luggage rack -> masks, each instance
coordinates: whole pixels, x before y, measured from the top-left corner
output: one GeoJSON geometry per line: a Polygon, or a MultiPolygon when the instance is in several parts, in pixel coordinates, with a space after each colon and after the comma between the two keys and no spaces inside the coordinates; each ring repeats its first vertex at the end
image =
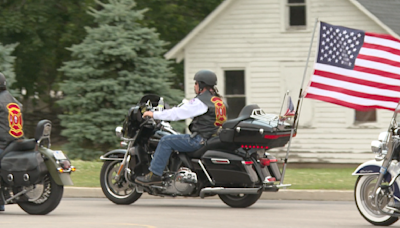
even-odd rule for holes
{"type": "Polygon", "coordinates": [[[254,109],[251,114],[250,117],[261,121],[267,123],[272,126],[277,126],[280,124],[284,124],[284,121],[281,121],[278,115],[274,114],[269,114],[265,113],[265,111],[261,109],[254,109]],[[272,125],[271,123],[272,121],[272,125]]]}

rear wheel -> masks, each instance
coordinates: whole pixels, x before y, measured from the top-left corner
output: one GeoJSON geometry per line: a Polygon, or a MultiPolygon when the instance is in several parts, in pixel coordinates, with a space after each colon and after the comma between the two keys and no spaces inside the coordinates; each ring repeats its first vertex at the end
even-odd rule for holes
{"type": "Polygon", "coordinates": [[[115,178],[122,162],[117,160],[118,161],[105,161],[102,167],[100,175],[100,181],[102,190],[105,195],[108,199],[116,204],[131,204],[137,200],[141,197],[142,193],[136,192],[136,185],[126,180],[125,176],[121,176],[118,181],[115,178]]]}
{"type": "Polygon", "coordinates": [[[262,194],[262,191],[260,191],[256,194],[242,194],[228,195],[220,194],[219,196],[222,201],[229,206],[235,208],[245,208],[250,206],[254,204],[259,199],[262,194]]]}
{"type": "Polygon", "coordinates": [[[18,204],[20,208],[29,214],[36,215],[43,215],[47,214],[52,211],[57,207],[61,200],[63,195],[63,186],[57,185],[53,179],[50,174],[47,174],[41,183],[36,185],[34,189],[28,192],[23,196],[24,202],[19,202],[18,204]]]}
{"type": "Polygon", "coordinates": [[[378,206],[375,202],[375,198],[372,198],[374,188],[378,179],[378,175],[368,175],[364,176],[359,176],[356,183],[355,188],[354,196],[355,196],[356,205],[361,215],[369,222],[374,225],[383,226],[387,226],[391,225],[399,219],[397,217],[393,217],[389,215],[383,214],[380,212],[388,203],[390,199],[387,195],[383,194],[378,194],[378,206]]]}

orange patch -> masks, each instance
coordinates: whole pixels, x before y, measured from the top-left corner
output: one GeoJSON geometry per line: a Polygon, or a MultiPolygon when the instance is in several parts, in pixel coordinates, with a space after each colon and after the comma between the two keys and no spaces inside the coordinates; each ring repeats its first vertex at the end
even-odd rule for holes
{"type": "Polygon", "coordinates": [[[9,134],[12,136],[16,138],[21,137],[24,135],[22,127],[23,126],[23,122],[22,117],[21,110],[18,104],[14,103],[11,103],[7,105],[8,113],[9,113],[8,117],[10,130],[9,129],[9,134]]]}
{"type": "Polygon", "coordinates": [[[215,120],[214,125],[219,127],[227,120],[226,113],[226,108],[221,98],[215,96],[211,98],[211,102],[213,102],[215,106],[216,122],[215,120]]]}

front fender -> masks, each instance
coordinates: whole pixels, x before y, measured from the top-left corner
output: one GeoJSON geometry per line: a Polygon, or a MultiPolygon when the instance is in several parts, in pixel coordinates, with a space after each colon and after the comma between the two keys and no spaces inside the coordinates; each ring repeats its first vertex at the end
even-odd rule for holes
{"type": "Polygon", "coordinates": [[[358,166],[354,172],[353,171],[352,175],[373,175],[378,174],[380,173],[380,169],[382,165],[383,161],[370,160],[358,166]]]}
{"type": "Polygon", "coordinates": [[[113,160],[120,160],[122,161],[125,154],[126,154],[127,150],[125,149],[117,149],[108,152],[100,157],[100,159],[104,161],[113,160]]]}

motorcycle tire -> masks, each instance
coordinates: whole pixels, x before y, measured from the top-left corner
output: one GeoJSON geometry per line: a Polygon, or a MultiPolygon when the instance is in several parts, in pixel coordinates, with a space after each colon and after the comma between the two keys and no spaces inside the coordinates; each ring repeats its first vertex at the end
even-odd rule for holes
{"type": "Polygon", "coordinates": [[[33,192],[28,192],[22,197],[24,201],[22,202],[18,202],[19,207],[27,213],[33,215],[45,215],[49,213],[55,209],[59,204],[62,198],[63,194],[64,186],[56,184],[54,180],[48,173],[41,184],[37,184],[35,189],[31,191],[33,192]],[[35,195],[34,199],[28,196],[35,195]]]}
{"type": "Polygon", "coordinates": [[[136,192],[136,187],[125,179],[125,176],[122,176],[119,181],[115,181],[114,178],[119,168],[121,161],[105,161],[102,167],[100,175],[100,182],[102,190],[105,196],[111,201],[116,204],[125,205],[131,204],[138,200],[141,197],[142,193],[136,192]]]}
{"type": "MultiPolygon", "coordinates": [[[[391,225],[396,222],[399,218],[388,215],[382,214],[378,211],[377,205],[375,204],[375,200],[370,197],[375,186],[376,182],[378,178],[378,175],[367,175],[363,176],[359,176],[356,182],[354,194],[356,205],[358,210],[363,217],[370,223],[377,226],[387,226],[391,225]]],[[[378,201],[384,201],[388,199],[382,198],[382,199],[378,201]]],[[[383,203],[384,207],[387,203],[383,203]]]]}
{"type": "Polygon", "coordinates": [[[240,194],[230,195],[220,194],[218,195],[219,197],[224,203],[233,208],[245,208],[250,206],[257,202],[260,197],[261,197],[262,193],[262,191],[260,191],[256,194],[240,194]]]}

